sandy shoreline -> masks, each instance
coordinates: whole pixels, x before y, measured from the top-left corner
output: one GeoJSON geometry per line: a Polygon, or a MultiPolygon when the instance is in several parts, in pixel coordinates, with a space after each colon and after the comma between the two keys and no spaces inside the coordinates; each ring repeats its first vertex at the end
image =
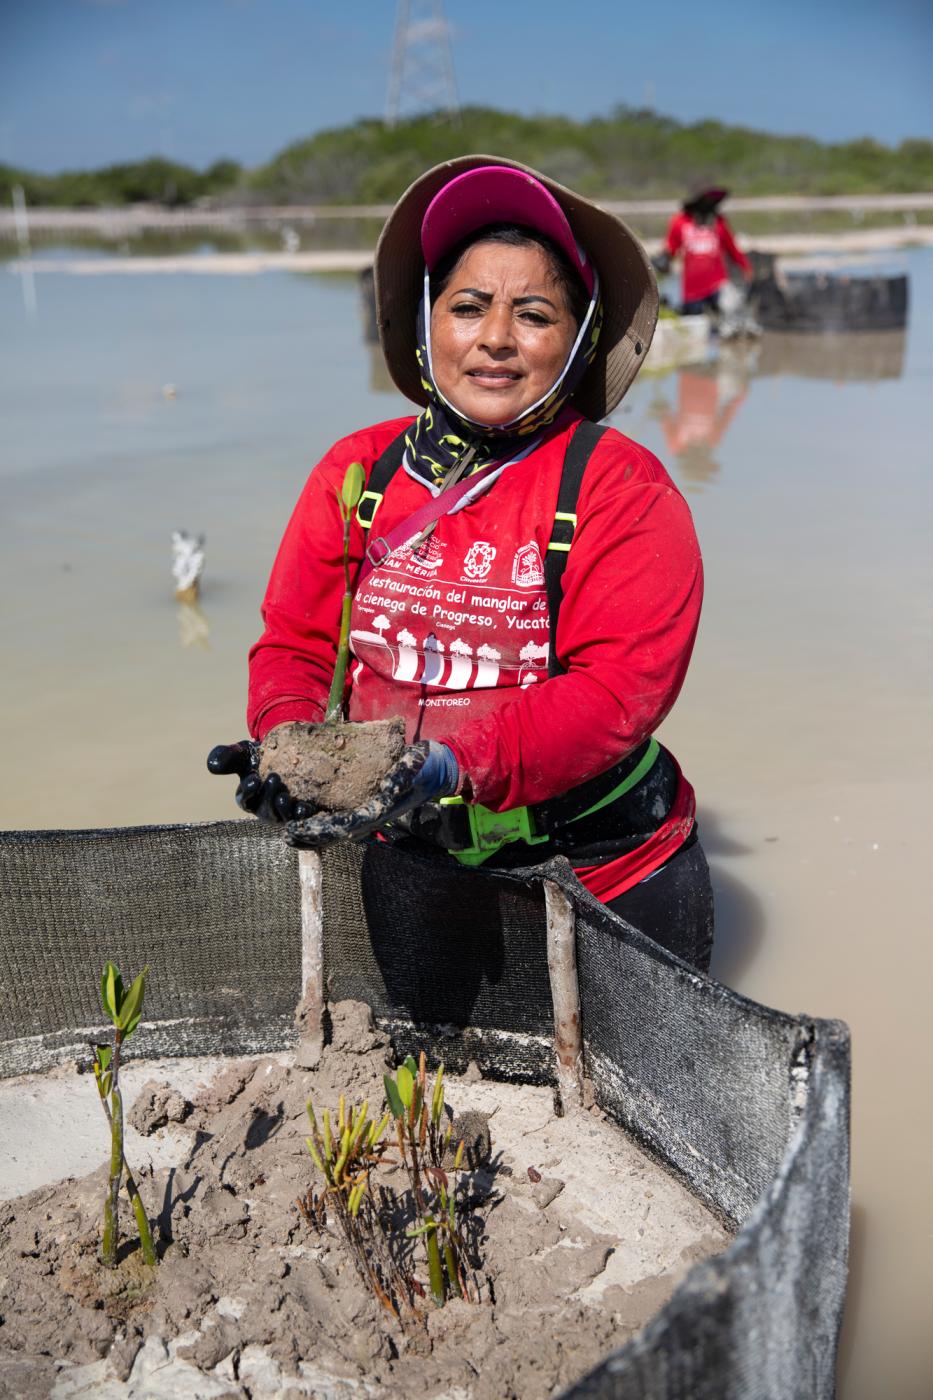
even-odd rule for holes
{"type": "MultiPolygon", "coordinates": [[[[28,209],[29,225],[37,231],[76,230],[110,232],[116,227],[136,230],[214,228],[235,228],[272,222],[304,223],[340,219],[386,219],[394,206],[382,203],[357,205],[315,204],[172,209],[144,204],[98,208],[60,208],[39,206],[28,209]]],[[[913,193],[816,196],[802,195],[730,197],[729,208],[732,213],[840,213],[859,214],[933,210],[933,192],[913,193]]],[[[676,198],[599,201],[606,210],[622,216],[670,216],[679,206],[676,198]]],[[[0,238],[17,236],[16,216],[12,210],[0,209],[0,238]]]]}
{"type": "MultiPolygon", "coordinates": [[[[299,251],[293,252],[248,252],[138,256],[126,255],[62,259],[20,258],[9,261],[7,270],[19,274],[27,272],[81,275],[135,274],[140,275],[189,273],[238,276],[285,271],[308,273],[358,272],[372,265],[372,250],[299,251]]],[[[920,246],[933,246],[933,225],[902,225],[885,228],[842,232],[762,235],[738,240],[746,246],[786,258],[810,254],[829,254],[841,257],[879,253],[920,246]]],[[[661,239],[642,240],[650,256],[661,250],[661,239]]]]}

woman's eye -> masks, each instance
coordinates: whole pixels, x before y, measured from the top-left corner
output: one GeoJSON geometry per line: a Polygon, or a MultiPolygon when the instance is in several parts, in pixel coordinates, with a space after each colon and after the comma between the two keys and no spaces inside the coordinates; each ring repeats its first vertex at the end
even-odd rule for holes
{"type": "Polygon", "coordinates": [[[531,324],[541,326],[545,326],[551,324],[549,318],[539,312],[531,310],[527,310],[521,313],[521,319],[531,324]]]}
{"type": "Polygon", "coordinates": [[[476,303],[465,302],[456,304],[451,308],[452,314],[460,316],[482,314],[482,308],[476,303]]]}

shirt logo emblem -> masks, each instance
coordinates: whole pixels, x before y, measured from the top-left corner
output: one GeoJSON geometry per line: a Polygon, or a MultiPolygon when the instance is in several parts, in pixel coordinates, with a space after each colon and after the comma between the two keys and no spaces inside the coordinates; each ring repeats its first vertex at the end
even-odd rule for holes
{"type": "Polygon", "coordinates": [[[542,558],[538,545],[533,541],[519,548],[514,557],[512,569],[512,582],[523,588],[541,586],[544,582],[544,574],[542,558]]]}
{"type": "Polygon", "coordinates": [[[478,581],[486,578],[490,571],[492,564],[497,552],[495,547],[485,541],[476,541],[470,547],[464,559],[463,577],[470,581],[478,581]]]}

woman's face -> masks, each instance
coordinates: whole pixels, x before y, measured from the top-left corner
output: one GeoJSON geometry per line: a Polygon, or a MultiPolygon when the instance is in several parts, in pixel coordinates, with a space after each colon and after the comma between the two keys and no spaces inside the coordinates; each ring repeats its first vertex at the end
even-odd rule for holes
{"type": "Polygon", "coordinates": [[[564,366],[579,329],[548,255],[536,245],[518,246],[480,241],[466,251],[433,305],[431,316],[431,349],[434,381],[442,394],[460,413],[481,423],[497,426],[513,420],[550,390],[564,366]]]}

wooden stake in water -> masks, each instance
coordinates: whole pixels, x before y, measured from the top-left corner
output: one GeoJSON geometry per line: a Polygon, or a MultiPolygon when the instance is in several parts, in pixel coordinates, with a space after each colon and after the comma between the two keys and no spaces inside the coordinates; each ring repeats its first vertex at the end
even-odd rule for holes
{"type": "Polygon", "coordinates": [[[573,906],[563,891],[555,882],[545,880],[544,885],[547,927],[547,956],[554,1017],[554,1033],[558,1102],[561,1114],[568,1114],[583,1107],[583,1059],[582,1026],[575,947],[575,920],[573,906]]]}
{"type": "Polygon", "coordinates": [[[298,1021],[300,1037],[297,1053],[297,1063],[305,1068],[315,1068],[319,1062],[324,1042],[323,1020],[325,1004],[324,983],[322,880],[322,860],[318,850],[303,849],[298,852],[299,875],[301,896],[302,962],[303,997],[299,1006],[298,1021]]]}

